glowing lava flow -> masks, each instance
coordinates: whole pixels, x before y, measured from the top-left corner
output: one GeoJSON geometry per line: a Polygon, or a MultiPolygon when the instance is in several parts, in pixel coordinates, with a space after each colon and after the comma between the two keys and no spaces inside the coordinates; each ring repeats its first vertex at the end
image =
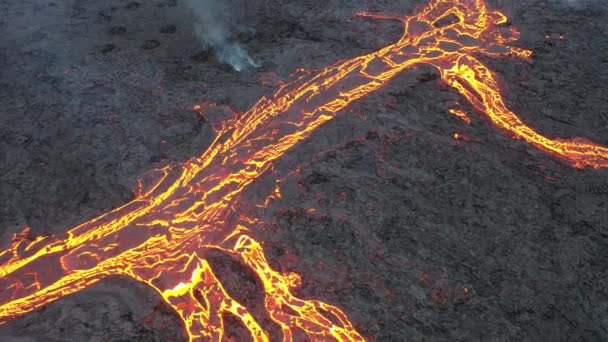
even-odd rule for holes
{"type": "Polygon", "coordinates": [[[541,149],[551,152],[578,167],[608,168],[608,148],[578,139],[555,140],[544,137],[526,125],[506,107],[494,74],[474,56],[480,55],[529,57],[532,52],[510,46],[517,38],[517,31],[499,26],[507,21],[501,13],[488,9],[482,0],[435,0],[417,14],[407,18],[373,14],[360,14],[369,17],[400,20],[404,23],[404,33],[399,41],[378,51],[341,62],[281,87],[271,99],[262,98],[248,111],[220,124],[216,139],[202,155],[183,164],[158,170],[156,180],[133,200],[123,206],[71,229],[65,238],[40,237],[33,241],[27,239],[27,230],[15,236],[12,243],[0,256],[0,285],[5,289],[0,295],[0,323],[6,322],[91,285],[108,276],[115,275],[129,276],[154,288],[179,315],[185,324],[190,340],[220,340],[224,332],[224,315],[231,314],[239,319],[255,340],[265,341],[271,338],[249,309],[230,296],[212,270],[205,253],[210,249],[223,251],[254,271],[264,288],[264,304],[267,315],[281,328],[284,340],[290,341],[295,332],[303,332],[313,340],[359,341],[363,339],[339,308],[318,301],[297,299],[291,292],[300,282],[297,274],[281,274],[270,267],[261,245],[253,239],[247,226],[256,220],[233,210],[245,188],[271,167],[274,161],[352,102],[380,88],[400,72],[421,64],[430,64],[438,69],[443,79],[462,94],[480,112],[488,116],[495,125],[541,149]]]}

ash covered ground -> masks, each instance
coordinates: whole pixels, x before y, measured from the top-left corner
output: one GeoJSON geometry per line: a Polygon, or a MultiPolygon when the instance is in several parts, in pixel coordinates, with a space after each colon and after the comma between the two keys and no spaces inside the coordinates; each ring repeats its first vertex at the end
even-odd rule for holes
{"type": "MultiPolygon", "coordinates": [[[[302,173],[287,178],[282,190],[283,200],[274,202],[265,214],[266,228],[256,232],[275,268],[301,273],[304,282],[296,292],[300,297],[321,299],[342,308],[363,335],[377,341],[431,340],[436,341],[604,341],[608,339],[608,170],[578,170],[504,134],[474,112],[471,127],[447,112],[462,97],[439,82],[437,72],[427,67],[404,73],[386,87],[354,104],[277,162],[284,169],[300,164],[302,173]],[[455,132],[467,137],[469,141],[453,139],[455,132]]],[[[204,45],[194,30],[190,8],[181,0],[127,1],[57,1],[0,1],[0,222],[2,242],[29,224],[34,235],[58,233],[131,200],[137,179],[150,170],[181,161],[202,152],[214,136],[208,122],[191,109],[194,104],[209,100],[244,111],[263,95],[268,95],[297,68],[317,68],[382,47],[401,36],[400,23],[356,18],[352,15],[362,9],[406,14],[425,1],[267,0],[226,2],[229,12],[221,11],[228,38],[238,41],[260,67],[237,73],[204,45]]],[[[534,50],[533,63],[506,59],[484,60],[500,76],[509,106],[532,126],[551,137],[583,137],[608,146],[608,1],[494,1],[488,5],[502,9],[523,34],[517,45],[534,50]]],[[[185,341],[180,321],[152,290],[129,279],[112,278],[0,327],[1,341],[185,341]]],[[[219,255],[214,262],[224,274],[229,291],[260,297],[253,277],[219,255]]]]}

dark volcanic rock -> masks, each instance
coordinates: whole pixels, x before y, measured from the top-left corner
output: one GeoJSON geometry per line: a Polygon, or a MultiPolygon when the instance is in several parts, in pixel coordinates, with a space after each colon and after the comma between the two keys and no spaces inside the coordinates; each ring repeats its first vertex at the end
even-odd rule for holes
{"type": "Polygon", "coordinates": [[[117,47],[113,44],[107,44],[100,47],[100,52],[105,53],[107,53],[112,51],[117,47]]]}
{"type": "MultiPolygon", "coordinates": [[[[342,308],[365,337],[378,341],[608,341],[608,171],[578,170],[502,133],[439,80],[437,72],[425,66],[405,72],[381,90],[357,102],[278,161],[271,176],[283,177],[280,200],[273,201],[260,218],[265,227],[255,231],[275,268],[303,275],[297,296],[317,298],[342,308]],[[473,124],[467,125],[447,111],[457,106],[469,113],[473,124]],[[454,132],[471,139],[455,141],[454,132]]],[[[244,111],[289,78],[297,68],[316,69],[381,48],[399,38],[402,26],[394,21],[361,19],[353,14],[362,11],[408,14],[426,1],[229,0],[226,25],[230,38],[239,41],[263,67],[239,74],[219,63],[193,30],[191,14],[183,1],[159,0],[150,5],[132,1],[46,1],[25,0],[3,2],[0,11],[0,245],[4,249],[14,234],[29,224],[32,236],[59,233],[133,199],[137,181],[150,171],[200,154],[213,139],[216,116],[202,118],[192,107],[207,100],[244,111]]],[[[608,5],[606,1],[488,0],[489,6],[501,8],[523,35],[517,45],[535,51],[530,62],[497,57],[481,59],[498,75],[508,105],[535,129],[551,137],[583,137],[608,146],[608,40],[608,5]]],[[[128,279],[111,278],[0,327],[0,341],[186,341],[182,324],[152,289],[128,279]]],[[[229,288],[245,300],[261,301],[256,278],[219,256],[214,259],[214,268],[228,270],[229,288]]],[[[262,178],[243,195],[242,203],[254,202],[269,186],[262,178]]]]}
{"type": "Polygon", "coordinates": [[[133,1],[131,1],[125,5],[125,8],[129,10],[134,10],[138,9],[141,5],[140,3],[133,1]]]}
{"type": "Polygon", "coordinates": [[[157,5],[157,6],[162,8],[163,7],[176,7],[177,5],[177,1],[175,0],[165,0],[167,1],[159,2],[157,5]]]}
{"type": "Polygon", "coordinates": [[[160,33],[169,34],[175,33],[177,30],[176,26],[174,25],[163,25],[159,30],[160,33]]]}
{"type": "Polygon", "coordinates": [[[126,33],[127,31],[127,29],[125,27],[121,26],[113,26],[109,31],[110,34],[113,35],[122,35],[126,33]]]}
{"type": "Polygon", "coordinates": [[[141,48],[147,50],[155,49],[156,48],[160,46],[160,42],[157,40],[147,40],[142,44],[141,48]]]}
{"type": "Polygon", "coordinates": [[[202,51],[192,56],[191,59],[195,62],[199,63],[206,62],[209,60],[210,55],[210,51],[202,51]]]}

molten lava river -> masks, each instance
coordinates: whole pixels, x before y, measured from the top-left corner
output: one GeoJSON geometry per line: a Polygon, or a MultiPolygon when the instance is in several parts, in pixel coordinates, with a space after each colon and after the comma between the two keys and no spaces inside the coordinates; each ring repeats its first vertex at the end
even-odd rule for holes
{"type": "MultiPolygon", "coordinates": [[[[276,160],[351,103],[381,88],[403,71],[425,64],[437,68],[444,82],[460,93],[478,113],[485,115],[499,129],[578,168],[608,168],[608,148],[582,139],[552,139],[539,134],[506,107],[496,75],[479,60],[478,56],[530,58],[532,51],[510,46],[518,37],[518,31],[504,24],[508,21],[502,13],[488,8],[483,0],[433,0],[416,14],[408,17],[362,13],[358,16],[402,21],[404,33],[398,41],[375,52],[340,62],[299,78],[283,86],[270,98],[262,98],[247,111],[217,125],[215,139],[205,152],[181,164],[157,170],[154,182],[142,181],[142,189],[133,200],[116,209],[70,229],[64,236],[46,236],[28,240],[28,228],[16,235],[0,254],[0,324],[40,308],[58,299],[86,288],[109,276],[128,276],[153,288],[181,318],[190,341],[222,340],[226,315],[231,315],[241,322],[255,341],[269,341],[271,337],[250,309],[230,296],[205,257],[209,250],[217,250],[229,255],[255,273],[263,287],[265,314],[280,327],[283,340],[290,341],[304,333],[311,340],[365,341],[341,309],[321,301],[297,298],[292,293],[301,281],[298,274],[276,272],[269,264],[261,244],[252,237],[251,227],[257,220],[233,209],[243,191],[270,168],[276,160]]],[[[452,113],[468,119],[466,113],[453,109],[452,113]]],[[[204,109],[197,105],[198,110],[204,115],[204,109]]]]}

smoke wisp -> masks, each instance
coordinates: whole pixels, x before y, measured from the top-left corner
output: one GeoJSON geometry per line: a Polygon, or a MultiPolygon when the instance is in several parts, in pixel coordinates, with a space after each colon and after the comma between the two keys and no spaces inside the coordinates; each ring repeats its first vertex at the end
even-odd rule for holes
{"type": "Polygon", "coordinates": [[[221,5],[219,0],[187,0],[188,5],[193,13],[194,19],[193,25],[196,36],[199,38],[204,47],[211,49],[215,54],[219,60],[231,66],[234,70],[239,72],[250,68],[254,68],[259,66],[240,45],[238,42],[229,39],[228,31],[222,20],[223,14],[227,13],[227,9],[225,5],[221,5]]]}

